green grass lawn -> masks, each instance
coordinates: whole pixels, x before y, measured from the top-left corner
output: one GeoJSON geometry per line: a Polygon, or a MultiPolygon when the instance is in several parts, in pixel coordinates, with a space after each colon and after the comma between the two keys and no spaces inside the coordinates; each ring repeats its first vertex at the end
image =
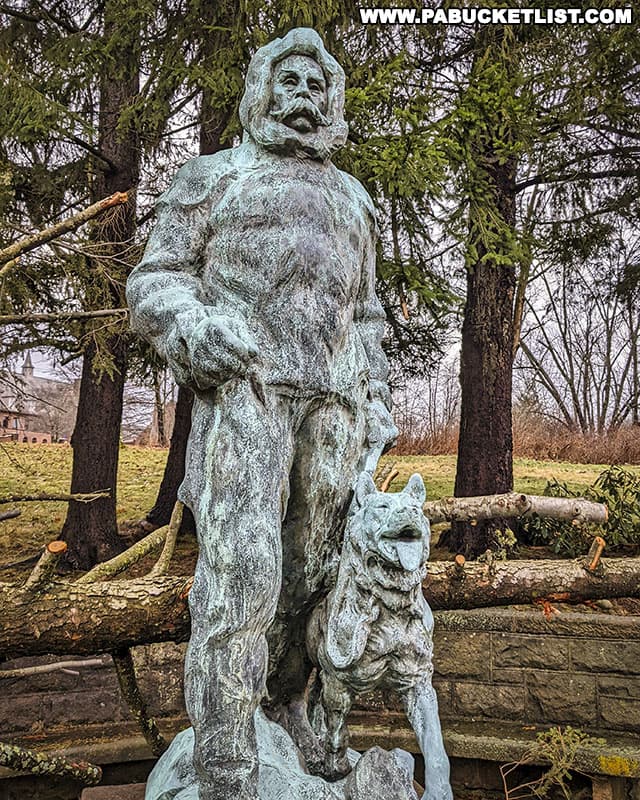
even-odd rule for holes
{"type": "MultiPolygon", "coordinates": [[[[72,458],[71,447],[62,445],[29,445],[11,443],[0,445],[0,497],[16,494],[26,494],[67,492],[69,488],[72,458]]],[[[168,451],[123,445],[120,452],[120,469],[118,485],[118,521],[141,519],[153,505],[168,451]]],[[[0,506],[4,510],[16,507],[22,509],[22,515],[16,519],[0,522],[0,539],[5,555],[3,562],[13,561],[31,555],[59,534],[66,512],[66,504],[62,502],[26,502],[0,506]]],[[[515,459],[515,490],[533,494],[541,494],[548,479],[554,477],[575,489],[587,488],[606,466],[515,459]]],[[[383,462],[393,461],[401,473],[390,486],[392,491],[400,490],[413,472],[420,472],[425,479],[429,500],[453,494],[456,456],[386,456],[383,462]]]]}
{"type": "MultiPolygon", "coordinates": [[[[514,487],[516,491],[531,494],[542,494],[548,480],[554,478],[567,484],[571,489],[582,490],[591,485],[599,475],[609,465],[585,464],[575,464],[567,462],[541,461],[518,457],[514,462],[514,487]]],[[[452,455],[441,456],[386,456],[382,461],[393,461],[400,474],[391,484],[390,489],[395,492],[402,488],[412,473],[417,472],[422,473],[427,489],[428,499],[436,499],[453,494],[456,463],[456,457],[452,455]]],[[[624,467],[635,472],[640,472],[640,467],[624,467]]]]}
{"type": "MultiPolygon", "coordinates": [[[[31,445],[10,443],[0,445],[0,497],[44,493],[65,493],[69,491],[72,461],[72,449],[67,445],[31,445]]],[[[118,502],[117,511],[119,521],[140,519],[153,505],[165,464],[167,451],[122,445],[120,453],[120,466],[117,493],[118,502]]],[[[19,518],[0,522],[0,542],[6,555],[1,561],[9,562],[32,554],[59,534],[66,515],[66,502],[24,502],[0,505],[0,509],[18,508],[23,512],[19,518]]]]}

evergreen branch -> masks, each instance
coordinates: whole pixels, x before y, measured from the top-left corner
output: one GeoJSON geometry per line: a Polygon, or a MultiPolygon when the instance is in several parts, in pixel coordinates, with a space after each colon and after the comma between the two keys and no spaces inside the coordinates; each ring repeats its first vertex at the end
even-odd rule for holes
{"type": "Polygon", "coordinates": [[[601,132],[611,133],[616,136],[626,137],[635,140],[640,141],[640,132],[627,128],[622,129],[604,124],[599,124],[598,127],[601,132]]]}
{"type": "Polygon", "coordinates": [[[76,351],[71,352],[60,362],[61,366],[66,366],[84,355],[84,350],[76,351]]]}
{"type": "Polygon", "coordinates": [[[148,211],[144,213],[141,217],[137,218],[136,223],[137,228],[140,228],[154,216],[156,211],[154,205],[148,211]]]}
{"type": "Polygon", "coordinates": [[[63,30],[70,34],[73,34],[79,31],[78,27],[67,21],[61,19],[60,17],[56,16],[49,10],[38,0],[34,0],[35,4],[40,10],[46,19],[52,22],[63,30]]]}
{"type": "MultiPolygon", "coordinates": [[[[91,126],[87,119],[80,113],[72,111],[69,107],[62,103],[47,95],[28,79],[16,72],[11,78],[17,81],[18,85],[31,92],[45,103],[57,110],[75,123],[84,130],[92,130],[91,126]]],[[[59,124],[55,124],[55,128],[66,133],[66,128],[64,129],[59,124]]],[[[82,147],[82,139],[77,143],[82,147]]]]}
{"type": "Polygon", "coordinates": [[[595,158],[607,156],[626,157],[637,157],[640,152],[640,145],[619,146],[615,145],[609,148],[601,148],[584,153],[577,156],[564,162],[562,166],[565,169],[575,164],[583,163],[595,158]]]}
{"type": "Polygon", "coordinates": [[[96,4],[96,6],[90,13],[86,20],[78,30],[81,32],[86,32],[89,28],[100,12],[100,4],[96,4]]]}
{"type": "Polygon", "coordinates": [[[638,166],[621,169],[586,171],[556,175],[538,175],[516,184],[515,191],[517,193],[531,186],[542,184],[562,183],[568,181],[574,181],[579,180],[583,181],[600,179],[605,178],[628,178],[638,176],[638,166]]]}
{"type": "Polygon", "coordinates": [[[106,164],[110,170],[115,172],[117,169],[117,165],[97,148],[91,144],[74,135],[70,135],[66,138],[72,143],[75,144],[83,149],[106,164]]]}
{"type": "Polygon", "coordinates": [[[12,18],[22,20],[28,22],[38,23],[43,21],[42,17],[12,8],[3,4],[0,4],[0,13],[3,13],[12,18]]]}
{"type": "MultiPolygon", "coordinates": [[[[73,352],[78,345],[76,341],[69,339],[49,337],[44,337],[38,333],[34,333],[33,338],[27,339],[22,334],[18,341],[11,341],[8,343],[3,339],[3,355],[6,356],[24,352],[29,349],[40,349],[49,348],[60,351],[73,352]]],[[[73,358],[81,357],[82,352],[78,352],[73,358]]],[[[63,366],[72,359],[61,361],[63,366]]]]}

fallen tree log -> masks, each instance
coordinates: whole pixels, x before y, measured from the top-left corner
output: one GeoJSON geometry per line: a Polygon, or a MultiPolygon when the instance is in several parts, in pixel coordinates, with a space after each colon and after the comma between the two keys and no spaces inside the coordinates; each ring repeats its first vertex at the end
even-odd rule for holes
{"type": "Polygon", "coordinates": [[[60,581],[53,582],[37,595],[27,589],[0,582],[0,655],[6,660],[22,656],[47,654],[90,655],[153,642],[185,640],[189,636],[188,594],[193,580],[190,576],[178,577],[162,577],[83,584],[60,581]]]}
{"type": "Polygon", "coordinates": [[[582,523],[586,522],[598,524],[607,523],[608,514],[606,505],[581,498],[564,498],[508,493],[509,494],[466,497],[448,497],[433,501],[427,501],[423,506],[423,511],[432,523],[447,521],[469,522],[484,519],[528,517],[533,515],[582,523]]]}
{"type": "MultiPolygon", "coordinates": [[[[164,641],[187,641],[191,629],[187,601],[192,577],[160,577],[82,584],[65,581],[54,582],[38,595],[10,584],[0,583],[0,651],[4,659],[48,654],[69,655],[91,655],[125,647],[164,641]]],[[[560,601],[640,596],[640,558],[600,559],[595,572],[588,569],[588,559],[562,560],[475,562],[430,562],[425,583],[425,594],[433,609],[473,608],[531,602],[543,598],[560,601]]]]}
{"type": "Polygon", "coordinates": [[[591,570],[588,558],[569,560],[521,560],[484,562],[431,562],[428,566],[428,573],[424,588],[426,597],[433,609],[465,609],[514,604],[524,604],[543,599],[560,602],[575,602],[608,598],[640,596],[640,558],[601,559],[591,570]]]}

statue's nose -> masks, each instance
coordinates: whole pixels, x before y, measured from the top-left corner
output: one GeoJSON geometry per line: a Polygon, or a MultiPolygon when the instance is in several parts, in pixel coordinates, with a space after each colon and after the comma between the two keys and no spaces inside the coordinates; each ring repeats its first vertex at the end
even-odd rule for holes
{"type": "Polygon", "coordinates": [[[296,95],[298,97],[303,97],[310,100],[311,95],[309,89],[303,83],[297,88],[296,95]]]}

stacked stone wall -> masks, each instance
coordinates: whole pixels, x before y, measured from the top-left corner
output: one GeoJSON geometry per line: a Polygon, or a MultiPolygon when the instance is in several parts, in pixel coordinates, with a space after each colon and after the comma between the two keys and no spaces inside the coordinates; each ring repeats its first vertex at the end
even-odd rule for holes
{"type": "MultiPolygon", "coordinates": [[[[488,609],[463,612],[440,612],[436,614],[434,676],[443,722],[475,721],[570,725],[594,732],[601,730],[640,733],[640,618],[570,612],[558,614],[547,620],[541,610],[488,609]]],[[[0,680],[0,741],[25,734],[44,734],[67,727],[131,721],[110,657],[103,656],[100,665],[0,680]]],[[[165,644],[136,649],[134,654],[141,688],[153,714],[159,718],[184,716],[182,673],[185,646],[165,644]]],[[[396,699],[375,693],[362,699],[356,706],[375,715],[401,709],[396,699]]],[[[23,659],[3,664],[1,670],[61,660],[53,659],[23,659]]]]}
{"type": "Polygon", "coordinates": [[[640,618],[568,612],[561,612],[546,620],[541,610],[493,610],[466,612],[446,612],[439,614],[434,646],[436,655],[434,683],[437,687],[442,719],[520,722],[524,724],[568,724],[588,730],[607,730],[640,733],[640,618]]]}

